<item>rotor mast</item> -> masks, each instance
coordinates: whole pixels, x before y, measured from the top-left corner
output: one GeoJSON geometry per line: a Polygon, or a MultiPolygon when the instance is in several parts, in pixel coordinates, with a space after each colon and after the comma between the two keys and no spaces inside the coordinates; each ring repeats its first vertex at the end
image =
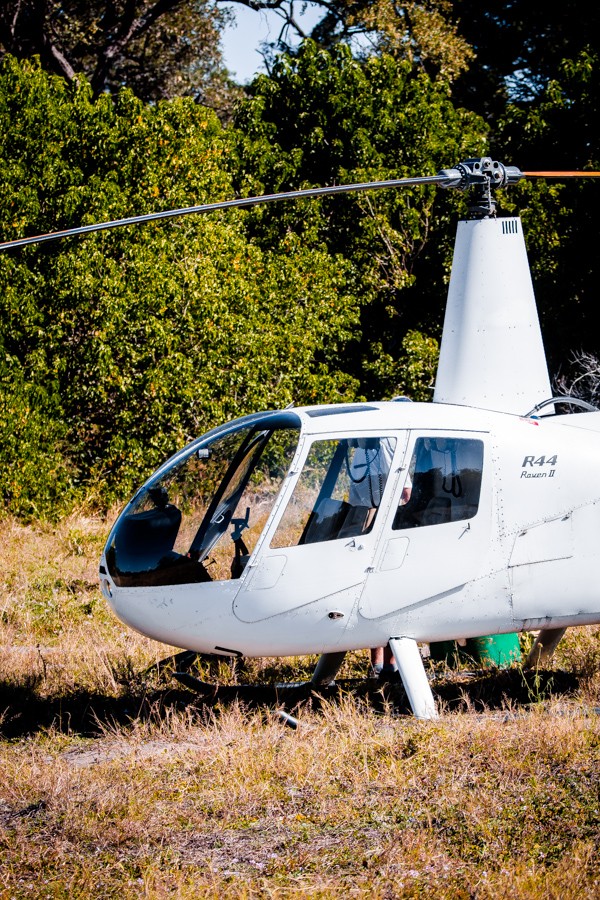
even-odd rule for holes
{"type": "Polygon", "coordinates": [[[472,191],[469,219],[458,223],[433,401],[483,408],[510,413],[522,414],[551,396],[551,387],[521,222],[519,217],[497,217],[493,190],[517,182],[525,176],[518,168],[501,164],[488,158],[469,160],[441,173],[447,176],[449,186],[472,191]]]}

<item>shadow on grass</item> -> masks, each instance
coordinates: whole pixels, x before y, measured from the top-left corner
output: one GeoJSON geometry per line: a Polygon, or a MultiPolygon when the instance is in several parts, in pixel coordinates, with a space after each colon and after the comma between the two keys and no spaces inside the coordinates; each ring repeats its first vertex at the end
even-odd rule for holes
{"type": "MultiPolygon", "coordinates": [[[[378,682],[366,679],[340,679],[334,685],[313,691],[309,684],[283,688],[277,685],[223,685],[208,689],[202,696],[178,685],[151,688],[141,679],[123,686],[120,696],[111,696],[84,690],[70,692],[62,696],[44,697],[39,691],[39,683],[0,682],[0,734],[7,739],[21,738],[52,727],[62,732],[90,737],[99,736],[105,727],[126,726],[136,720],[159,720],[171,711],[187,710],[197,712],[199,721],[210,712],[238,701],[248,708],[283,709],[299,714],[306,705],[317,711],[323,701],[331,701],[350,694],[366,702],[376,711],[391,708],[400,715],[410,712],[404,691],[399,681],[378,682]]],[[[450,711],[471,710],[478,711],[523,708],[550,698],[573,695],[579,687],[579,680],[574,674],[557,671],[527,671],[514,667],[509,669],[466,674],[452,673],[438,678],[433,685],[434,696],[450,711]]]]}
{"type": "Polygon", "coordinates": [[[476,711],[523,708],[554,698],[573,696],[580,688],[580,678],[573,673],[556,670],[524,669],[518,666],[505,669],[493,669],[466,675],[459,672],[437,682],[434,688],[434,695],[444,703],[446,710],[458,711],[470,708],[476,711]]]}
{"type": "Polygon", "coordinates": [[[190,692],[181,689],[146,692],[141,689],[124,689],[122,694],[116,697],[86,690],[73,691],[61,696],[44,697],[29,686],[0,681],[0,735],[9,739],[24,737],[52,727],[61,732],[89,737],[99,736],[104,726],[120,725],[124,726],[139,718],[144,719],[161,716],[169,708],[184,708],[189,704],[190,692]]]}

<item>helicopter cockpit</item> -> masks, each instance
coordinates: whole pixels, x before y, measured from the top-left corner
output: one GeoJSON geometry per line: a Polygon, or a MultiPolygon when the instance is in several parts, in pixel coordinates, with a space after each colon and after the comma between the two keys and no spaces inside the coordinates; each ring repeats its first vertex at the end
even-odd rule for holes
{"type": "Polygon", "coordinates": [[[135,587],[197,583],[239,577],[269,516],[298,444],[301,420],[292,411],[251,415],[209,432],[170,459],[137,494],[119,518],[108,541],[106,559],[110,575],[119,587],[135,587]]]}
{"type": "Polygon", "coordinates": [[[147,587],[222,582],[240,578],[263,532],[266,537],[266,554],[292,551],[296,547],[351,540],[372,532],[391,472],[404,472],[395,515],[385,514],[392,532],[470,518],[477,513],[483,460],[482,441],[464,437],[418,437],[408,444],[411,461],[406,469],[391,467],[399,440],[404,453],[409,431],[376,435],[357,432],[317,433],[312,437],[302,429],[302,416],[294,410],[249,415],[205,434],[167,461],[144,485],[119,517],[107,542],[105,566],[117,587],[147,587]],[[296,472],[290,472],[299,444],[304,434],[296,472]]]}
{"type": "MultiPolygon", "coordinates": [[[[245,417],[208,433],[171,458],[136,495],[119,518],[107,543],[106,562],[110,576],[118,587],[144,587],[222,581],[240,578],[273,509],[297,449],[301,430],[301,418],[291,410],[245,417]]],[[[283,547],[319,543],[366,534],[373,528],[397,442],[391,437],[349,437],[312,442],[300,475],[275,532],[271,547],[283,547]]]]}

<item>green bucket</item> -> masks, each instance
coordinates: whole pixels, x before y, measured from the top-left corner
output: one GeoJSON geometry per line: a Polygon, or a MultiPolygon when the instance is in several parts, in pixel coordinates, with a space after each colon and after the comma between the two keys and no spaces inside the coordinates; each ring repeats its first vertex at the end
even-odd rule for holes
{"type": "Polygon", "coordinates": [[[472,659],[484,667],[492,667],[505,668],[521,660],[521,652],[518,634],[507,634],[491,635],[467,639],[466,646],[462,647],[455,641],[443,641],[431,643],[430,648],[430,658],[437,662],[445,662],[450,668],[457,668],[460,663],[472,659]]]}
{"type": "Polygon", "coordinates": [[[511,633],[486,636],[468,639],[465,650],[468,655],[480,662],[483,666],[504,668],[509,667],[512,663],[521,661],[521,652],[518,634],[511,633]]]}

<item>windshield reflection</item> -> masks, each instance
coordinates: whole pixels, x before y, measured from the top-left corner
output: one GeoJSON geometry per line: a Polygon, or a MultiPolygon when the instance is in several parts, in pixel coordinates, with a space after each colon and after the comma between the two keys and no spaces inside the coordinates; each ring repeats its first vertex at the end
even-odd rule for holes
{"type": "Polygon", "coordinates": [[[254,418],[253,424],[242,424],[214,437],[194,444],[157,478],[150,481],[123,513],[112,533],[107,550],[107,565],[113,579],[118,586],[170,585],[239,578],[267,521],[297,446],[299,435],[299,419],[290,412],[254,418]]]}

